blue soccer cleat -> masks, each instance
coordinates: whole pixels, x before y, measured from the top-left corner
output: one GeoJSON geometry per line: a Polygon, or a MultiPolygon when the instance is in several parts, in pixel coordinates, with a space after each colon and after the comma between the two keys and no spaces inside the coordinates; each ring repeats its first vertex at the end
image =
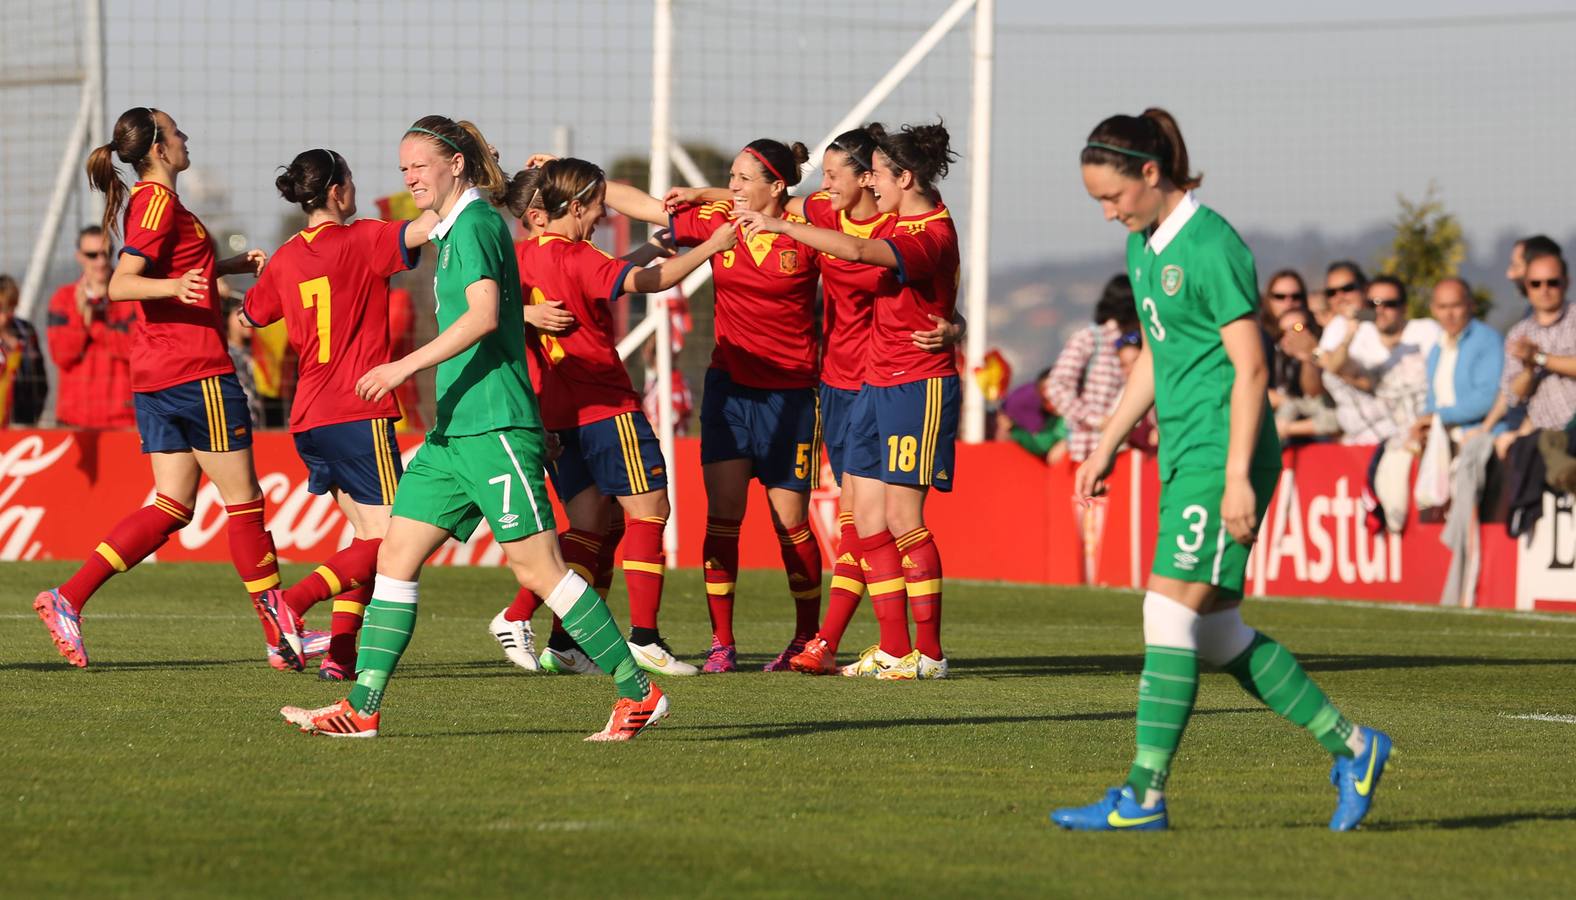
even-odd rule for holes
{"type": "Polygon", "coordinates": [[[1087,806],[1057,809],[1050,813],[1051,822],[1065,829],[1083,831],[1126,831],[1167,830],[1168,816],[1163,798],[1154,808],[1145,808],[1139,803],[1131,786],[1125,785],[1120,788],[1109,788],[1103,800],[1087,806]]]}
{"type": "Polygon", "coordinates": [[[1330,830],[1339,832],[1355,829],[1363,820],[1369,811],[1392,749],[1392,741],[1386,733],[1359,726],[1366,739],[1365,753],[1352,758],[1337,757],[1332,765],[1330,780],[1339,792],[1338,804],[1330,822],[1330,830]]]}

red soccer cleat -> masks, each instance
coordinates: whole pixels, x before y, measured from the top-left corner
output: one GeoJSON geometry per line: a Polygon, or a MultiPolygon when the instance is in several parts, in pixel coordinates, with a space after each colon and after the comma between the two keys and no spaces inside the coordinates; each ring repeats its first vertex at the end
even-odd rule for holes
{"type": "Polygon", "coordinates": [[[836,653],[823,638],[817,637],[806,644],[803,650],[791,658],[788,664],[793,671],[814,675],[826,675],[837,674],[836,653]]]}
{"type": "Polygon", "coordinates": [[[657,685],[651,684],[645,697],[639,701],[621,697],[616,703],[606,727],[601,731],[586,737],[586,741],[598,742],[631,740],[644,730],[654,725],[668,714],[669,701],[657,685]]]}

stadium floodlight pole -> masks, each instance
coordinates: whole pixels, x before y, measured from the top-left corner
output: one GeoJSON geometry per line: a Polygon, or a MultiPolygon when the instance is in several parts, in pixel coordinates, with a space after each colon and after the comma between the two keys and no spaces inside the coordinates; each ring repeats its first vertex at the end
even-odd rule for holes
{"type": "MultiPolygon", "coordinates": [[[[659,198],[666,194],[670,185],[672,133],[673,49],[673,0],[653,0],[653,36],[651,134],[649,192],[659,198]]],[[[672,385],[672,353],[670,299],[676,294],[671,289],[648,298],[647,321],[653,320],[656,348],[658,411],[658,435],[665,460],[670,511],[663,538],[666,563],[669,568],[676,567],[678,552],[678,513],[674,437],[675,430],[672,385]]]]}
{"type": "Polygon", "coordinates": [[[990,228],[992,108],[994,52],[994,0],[976,0],[973,42],[973,88],[970,135],[970,193],[969,238],[964,304],[968,327],[965,342],[965,371],[963,381],[962,438],[965,443],[976,444],[985,440],[984,398],[982,388],[974,375],[983,365],[988,335],[989,247],[990,228]]]}
{"type": "MultiPolygon", "coordinates": [[[[980,0],[956,0],[865,95],[845,115],[811,151],[810,160],[803,168],[805,175],[817,171],[826,149],[838,135],[862,123],[918,65],[980,0]]],[[[797,187],[803,191],[809,191],[810,180],[806,176],[797,187]]]]}

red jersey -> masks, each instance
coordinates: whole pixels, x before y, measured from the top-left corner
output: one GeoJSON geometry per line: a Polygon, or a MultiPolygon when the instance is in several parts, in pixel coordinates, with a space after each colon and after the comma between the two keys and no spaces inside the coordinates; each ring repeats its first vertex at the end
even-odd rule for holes
{"type": "Polygon", "coordinates": [[[132,189],[124,224],[125,244],[122,251],[146,259],[142,275],[149,278],[179,278],[191,269],[201,270],[208,282],[207,296],[199,303],[187,304],[173,298],[139,301],[140,320],[133,332],[130,381],[135,392],[149,392],[235,371],[222,332],[222,310],[217,294],[215,267],[217,262],[214,244],[201,222],[183,206],[175,192],[152,182],[138,182],[132,189]]]}
{"type": "MultiPolygon", "coordinates": [[[[765,233],[713,257],[715,347],[710,366],[726,373],[736,384],[763,389],[791,389],[815,386],[818,377],[813,315],[818,274],[817,252],[783,235],[765,233]]],[[[692,247],[702,243],[721,227],[734,227],[731,200],[683,207],[672,215],[671,228],[676,244],[692,247]]]]}
{"type": "Polygon", "coordinates": [[[398,404],[392,393],[372,404],[357,397],[354,385],[368,370],[391,361],[391,344],[388,323],[390,276],[414,266],[420,254],[405,247],[404,232],[408,223],[365,219],[346,225],[325,223],[292,236],[270,259],[258,283],[246,294],[245,316],[260,327],[285,318],[289,342],[298,356],[298,378],[291,411],[290,432],[339,423],[401,416],[398,404]]]}
{"type": "Polygon", "coordinates": [[[955,309],[960,269],[959,245],[955,224],[944,204],[935,209],[920,215],[896,218],[887,241],[899,260],[897,269],[884,269],[881,288],[876,298],[873,339],[870,343],[866,381],[877,386],[899,385],[934,377],[958,374],[953,352],[932,353],[913,346],[912,333],[937,327],[930,314],[949,321],[955,309]]]}
{"type": "MultiPolygon", "coordinates": [[[[858,390],[863,384],[871,337],[871,323],[876,294],[887,271],[882,267],[844,260],[825,253],[819,253],[824,308],[824,322],[820,380],[829,386],[846,390],[858,390]]],[[[891,236],[895,213],[881,213],[868,221],[856,221],[843,212],[835,210],[824,192],[818,192],[806,198],[804,205],[805,215],[811,225],[845,233],[858,238],[880,240],[891,236]]]]}
{"type": "Polygon", "coordinates": [[[108,302],[105,298],[96,298],[90,313],[91,322],[85,322],[77,306],[77,282],[61,285],[49,301],[47,339],[58,374],[56,416],[61,425],[92,429],[134,428],[135,417],[130,376],[131,340],[138,317],[137,304],[108,302]]]}
{"type": "Polygon", "coordinates": [[[614,322],[608,305],[622,295],[627,272],[637,267],[632,263],[612,258],[588,241],[573,241],[561,235],[545,234],[516,244],[523,295],[528,304],[558,302],[577,319],[569,331],[556,335],[540,334],[540,345],[534,354],[543,426],[552,431],[589,424],[640,409],[640,398],[615,347],[614,322]]]}

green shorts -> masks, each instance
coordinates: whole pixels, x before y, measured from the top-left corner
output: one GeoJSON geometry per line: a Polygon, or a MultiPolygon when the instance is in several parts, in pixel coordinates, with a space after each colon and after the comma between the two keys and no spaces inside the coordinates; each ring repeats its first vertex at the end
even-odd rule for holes
{"type": "MultiPolygon", "coordinates": [[[[1152,570],[1155,575],[1196,583],[1206,583],[1237,594],[1243,592],[1245,571],[1250,549],[1232,538],[1226,528],[1219,511],[1225,485],[1225,472],[1205,470],[1178,470],[1161,487],[1158,536],[1152,570]]],[[[1278,482],[1280,470],[1252,471],[1250,478],[1254,491],[1258,521],[1261,527],[1278,482]]]]}
{"type": "Polygon", "coordinates": [[[544,433],[534,429],[506,429],[477,435],[455,436],[430,435],[411,461],[399,483],[391,515],[428,523],[446,530],[461,541],[468,539],[485,518],[498,542],[508,542],[555,529],[555,520],[546,489],[544,466],[544,433]]]}

